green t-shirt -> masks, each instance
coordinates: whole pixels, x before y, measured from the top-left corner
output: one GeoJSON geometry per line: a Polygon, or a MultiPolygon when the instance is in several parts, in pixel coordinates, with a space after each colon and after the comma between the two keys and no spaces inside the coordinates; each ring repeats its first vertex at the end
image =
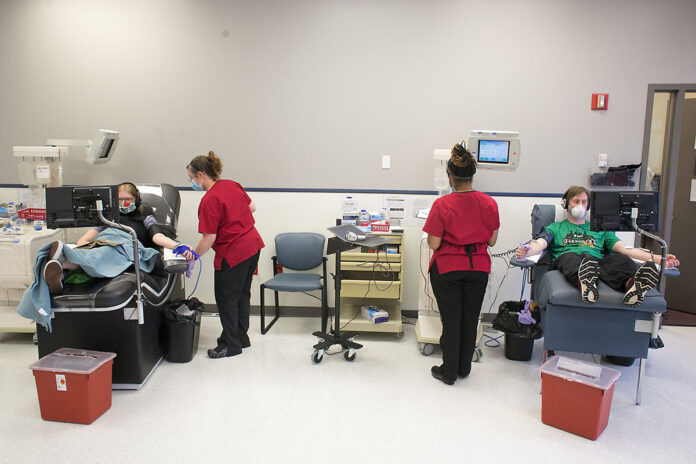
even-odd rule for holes
{"type": "Polygon", "coordinates": [[[611,250],[615,243],[620,241],[613,232],[598,231],[600,232],[591,231],[588,221],[581,225],[573,224],[566,219],[560,222],[556,222],[549,225],[545,229],[553,234],[553,239],[549,245],[549,249],[554,259],[566,252],[572,252],[578,254],[588,254],[599,258],[603,258],[605,253],[611,250]]]}

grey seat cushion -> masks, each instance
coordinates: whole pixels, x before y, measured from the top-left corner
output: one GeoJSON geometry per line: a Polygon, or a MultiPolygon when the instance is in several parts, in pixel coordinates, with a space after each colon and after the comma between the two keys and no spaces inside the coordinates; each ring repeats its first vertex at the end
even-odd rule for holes
{"type": "Polygon", "coordinates": [[[292,292],[298,292],[322,289],[322,285],[320,281],[321,276],[319,274],[299,273],[280,273],[275,276],[263,284],[266,288],[277,291],[292,292]]]}
{"type": "Polygon", "coordinates": [[[541,282],[537,300],[543,308],[550,304],[582,308],[600,308],[647,312],[651,313],[656,312],[661,313],[666,310],[666,302],[656,289],[651,289],[646,296],[642,304],[636,307],[627,306],[622,302],[623,294],[612,289],[600,280],[598,284],[599,298],[597,302],[588,304],[582,301],[579,289],[568,282],[559,270],[546,272],[541,282]]]}

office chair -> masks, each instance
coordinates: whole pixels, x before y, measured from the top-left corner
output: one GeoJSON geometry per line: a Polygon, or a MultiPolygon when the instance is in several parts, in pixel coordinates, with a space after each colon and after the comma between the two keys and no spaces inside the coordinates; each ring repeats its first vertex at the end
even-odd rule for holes
{"type": "Polygon", "coordinates": [[[261,333],[265,335],[279,318],[279,292],[304,292],[316,290],[321,290],[322,314],[322,324],[321,331],[325,333],[328,318],[326,257],[324,257],[324,250],[325,236],[315,233],[283,233],[275,236],[276,255],[272,257],[274,277],[260,285],[260,301],[261,333]],[[265,289],[273,290],[275,298],[275,316],[267,327],[265,323],[265,289]],[[291,273],[279,272],[279,264],[282,268],[297,271],[307,271],[322,265],[323,270],[321,275],[312,273],[291,273]]]}
{"type": "MultiPolygon", "coordinates": [[[[623,294],[610,288],[603,281],[598,281],[599,297],[597,302],[589,304],[582,301],[578,288],[570,284],[559,270],[548,271],[551,262],[550,253],[545,250],[538,263],[531,268],[532,298],[541,305],[541,322],[544,334],[544,351],[563,351],[633,358],[640,358],[639,373],[636,391],[636,404],[641,404],[641,381],[644,373],[648,349],[652,347],[659,347],[660,339],[652,337],[666,308],[666,301],[656,289],[649,290],[641,306],[631,307],[623,304],[623,294]]],[[[532,233],[534,238],[549,224],[559,219],[555,205],[534,205],[532,213],[532,233]]],[[[530,268],[530,263],[519,263],[514,258],[511,264],[530,268]]]]}

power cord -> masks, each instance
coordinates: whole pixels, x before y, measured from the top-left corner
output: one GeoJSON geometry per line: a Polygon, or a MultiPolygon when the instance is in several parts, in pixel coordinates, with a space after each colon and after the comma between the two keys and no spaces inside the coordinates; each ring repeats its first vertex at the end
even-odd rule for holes
{"type": "MultiPolygon", "coordinates": [[[[385,256],[385,262],[380,261],[380,250],[384,245],[380,245],[377,249],[376,255],[376,259],[374,263],[366,262],[358,264],[358,267],[371,268],[371,276],[365,293],[362,298],[361,304],[351,319],[341,326],[341,331],[343,329],[354,320],[355,320],[361,311],[361,307],[365,305],[367,296],[373,283],[376,290],[382,292],[387,291],[393,284],[395,280],[395,271],[392,270],[388,256],[385,256]],[[386,271],[382,270],[380,272],[382,276],[390,277],[390,281],[384,288],[380,288],[377,283],[376,274],[378,266],[381,269],[386,266],[386,271]]],[[[385,251],[383,254],[388,255],[385,251]]]]}
{"type": "Polygon", "coordinates": [[[195,292],[197,288],[202,271],[202,258],[198,257],[197,261],[199,262],[199,269],[198,274],[194,288],[190,294],[188,295],[187,299],[190,299],[195,292]]]}

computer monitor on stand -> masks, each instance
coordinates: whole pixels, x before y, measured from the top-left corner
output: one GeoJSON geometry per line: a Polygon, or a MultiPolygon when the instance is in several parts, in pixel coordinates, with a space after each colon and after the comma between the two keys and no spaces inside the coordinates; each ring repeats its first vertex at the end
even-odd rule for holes
{"type": "Polygon", "coordinates": [[[613,191],[592,191],[591,196],[591,230],[620,231],[632,231],[636,230],[633,224],[632,211],[636,208],[636,225],[642,229],[654,232],[659,231],[659,192],[613,191]]]}
{"type": "Polygon", "coordinates": [[[62,228],[70,228],[94,226],[103,226],[96,203],[100,199],[102,207],[101,209],[103,217],[112,222],[119,222],[118,197],[118,185],[102,186],[49,187],[46,191],[47,227],[51,229],[62,228]]]}

